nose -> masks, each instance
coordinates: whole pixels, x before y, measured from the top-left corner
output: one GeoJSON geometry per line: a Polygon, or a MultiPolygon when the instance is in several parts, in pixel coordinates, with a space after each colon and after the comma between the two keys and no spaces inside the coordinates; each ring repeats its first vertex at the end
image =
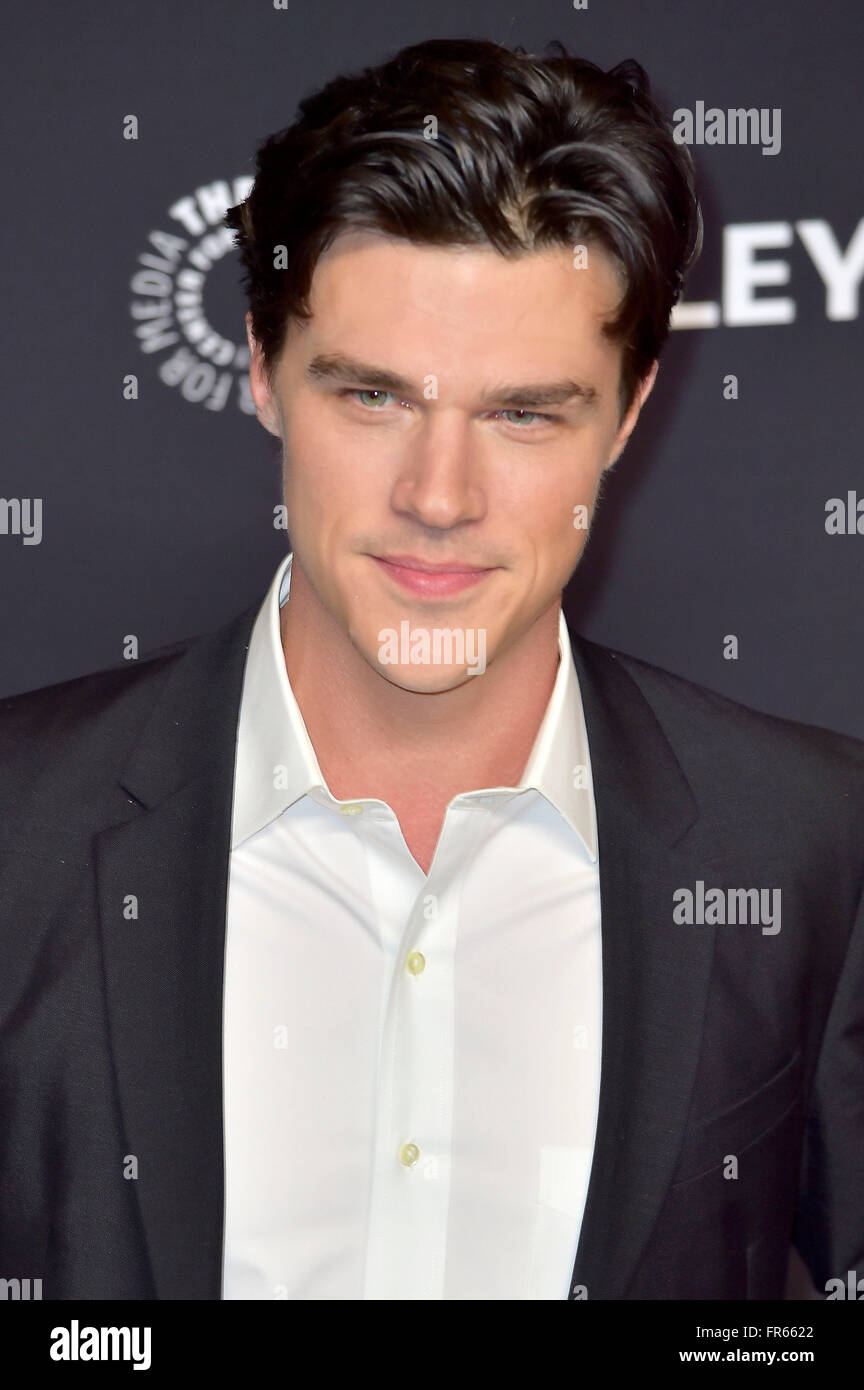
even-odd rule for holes
{"type": "Polygon", "coordinates": [[[487,510],[480,441],[473,436],[471,423],[454,410],[431,413],[418,429],[412,430],[392,488],[391,503],[397,513],[410,516],[427,528],[448,529],[465,522],[481,520],[487,510]]]}

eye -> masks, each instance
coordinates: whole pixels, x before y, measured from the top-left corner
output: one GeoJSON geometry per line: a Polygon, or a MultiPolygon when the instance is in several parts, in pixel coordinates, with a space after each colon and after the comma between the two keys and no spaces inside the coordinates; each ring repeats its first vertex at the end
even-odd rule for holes
{"type": "Polygon", "coordinates": [[[358,400],[359,403],[371,409],[375,409],[382,405],[382,398],[387,397],[392,397],[393,393],[377,388],[350,388],[340,392],[340,395],[351,397],[358,400]],[[378,399],[370,403],[361,399],[363,397],[377,397],[378,399]]]}
{"type": "Polygon", "coordinates": [[[530,424],[533,420],[547,423],[556,421],[559,417],[553,415],[529,411],[523,408],[504,410],[495,413],[504,416],[514,416],[522,418],[514,420],[509,420],[506,422],[520,425],[530,424]],[[529,417],[527,421],[525,417],[529,417]]]}

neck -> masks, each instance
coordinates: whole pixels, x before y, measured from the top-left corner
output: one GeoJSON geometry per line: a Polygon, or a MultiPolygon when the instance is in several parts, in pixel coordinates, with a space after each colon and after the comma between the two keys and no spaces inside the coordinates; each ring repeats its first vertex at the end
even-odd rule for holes
{"type": "Polygon", "coordinates": [[[296,562],[292,566],[290,598],[280,612],[282,644],[289,679],[327,785],[338,800],[375,797],[394,805],[415,797],[442,807],[458,793],[486,787],[518,785],[552,693],[558,666],[559,599],[552,603],[517,644],[497,656],[479,678],[474,676],[453,690],[429,694],[400,689],[372,669],[321,604],[296,562]]]}

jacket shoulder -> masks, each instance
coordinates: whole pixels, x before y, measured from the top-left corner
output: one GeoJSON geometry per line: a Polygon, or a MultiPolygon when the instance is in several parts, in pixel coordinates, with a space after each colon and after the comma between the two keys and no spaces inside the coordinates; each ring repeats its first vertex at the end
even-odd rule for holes
{"type": "Polygon", "coordinates": [[[113,713],[134,723],[137,711],[145,716],[159,686],[172,666],[196,639],[187,638],[140,660],[86,674],[0,699],[0,761],[22,749],[29,743],[41,743],[54,736],[73,737],[113,713]]]}
{"type": "Polygon", "coordinates": [[[174,669],[195,639],[187,639],[133,663],[92,673],[0,699],[0,861],[26,844],[45,853],[51,842],[71,844],[86,825],[117,816],[118,777],[174,669]]]}
{"type": "Polygon", "coordinates": [[[643,659],[579,636],[578,640],[590,661],[608,664],[626,672],[644,696],[674,749],[688,749],[692,760],[718,756],[738,762],[744,757],[753,758],[753,775],[773,761],[792,763],[799,769],[808,767],[812,773],[832,771],[864,787],[864,740],[847,733],[766,712],[722,694],[706,686],[643,659]]]}

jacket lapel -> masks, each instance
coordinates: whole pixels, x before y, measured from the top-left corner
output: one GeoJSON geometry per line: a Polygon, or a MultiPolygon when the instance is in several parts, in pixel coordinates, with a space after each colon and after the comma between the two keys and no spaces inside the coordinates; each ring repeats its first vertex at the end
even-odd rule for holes
{"type": "Polygon", "coordinates": [[[221,1295],[223,1208],[222,1047],[222,986],[236,726],[246,654],[257,605],[214,634],[196,641],[178,658],[120,781],[130,796],[129,819],[98,834],[95,849],[110,1035],[128,1154],[137,1160],[136,1188],[158,1299],[218,1299],[221,1295]],[[137,917],[124,916],[132,896],[137,917]]]}
{"type": "Polygon", "coordinates": [[[715,934],[713,926],[683,927],[672,924],[673,892],[694,882],[694,850],[688,831],[698,815],[692,791],[654,713],[634,680],[610,651],[571,633],[587,728],[597,809],[601,900],[603,992],[601,1083],[595,1148],[570,1298],[621,1299],[639,1263],[676,1164],[696,1072],[715,934]]]}

